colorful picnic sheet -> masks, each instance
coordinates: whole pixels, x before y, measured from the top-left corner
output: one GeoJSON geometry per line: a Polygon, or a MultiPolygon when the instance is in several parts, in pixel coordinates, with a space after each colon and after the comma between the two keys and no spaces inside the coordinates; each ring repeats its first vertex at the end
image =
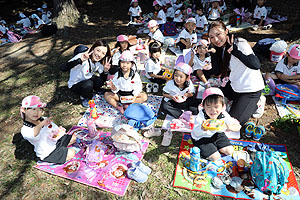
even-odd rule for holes
{"type": "Polygon", "coordinates": [[[300,117],[300,106],[299,104],[287,103],[285,107],[283,104],[282,106],[281,101],[276,100],[275,96],[272,96],[272,98],[275,104],[277,110],[280,117],[283,117],[287,115],[294,115],[296,117],[300,117]]]}
{"type": "MultiPolygon", "coordinates": [[[[261,193],[258,189],[254,189],[246,193],[244,190],[238,193],[229,185],[223,185],[220,190],[211,185],[212,178],[221,172],[221,173],[227,168],[231,168],[234,174],[238,174],[236,165],[236,161],[230,156],[223,156],[222,159],[224,164],[223,167],[218,166],[212,163],[213,162],[208,162],[205,167],[202,168],[199,173],[192,172],[185,167],[184,163],[189,156],[189,149],[193,147],[190,134],[184,134],[183,136],[179,154],[173,183],[173,187],[177,187],[195,191],[200,191],[208,193],[217,196],[222,196],[234,198],[239,199],[268,199],[268,196],[261,193]]],[[[299,189],[293,170],[292,166],[289,159],[285,159],[286,162],[290,171],[287,185],[282,190],[280,195],[276,195],[277,199],[286,199],[284,200],[300,199],[299,194],[299,189]]],[[[257,142],[237,140],[229,140],[234,147],[235,151],[239,151],[245,149],[249,144],[253,144],[257,142]]],[[[286,145],[272,144],[266,144],[273,150],[287,153],[286,145]]],[[[250,179],[244,179],[243,184],[249,183],[250,179]]],[[[250,174],[246,167],[244,172],[250,174]]]]}
{"type": "MultiPolygon", "coordinates": [[[[100,189],[106,191],[122,196],[124,195],[129,184],[131,179],[129,179],[126,175],[131,162],[141,160],[149,144],[149,142],[142,140],[141,151],[137,152],[130,153],[126,152],[121,152],[116,149],[110,140],[107,140],[107,137],[111,134],[108,132],[99,132],[99,136],[98,140],[103,141],[103,145],[107,147],[102,161],[100,162],[91,164],[85,161],[85,148],[83,148],[77,153],[73,159],[61,165],[51,165],[47,164],[43,165],[35,165],[34,168],[38,169],[45,172],[78,182],[100,189]]],[[[69,133],[71,132],[82,135],[87,134],[88,130],[82,127],[75,126],[70,129],[69,133]]]]}
{"type": "MultiPolygon", "coordinates": [[[[112,128],[114,123],[126,123],[126,119],[118,110],[113,107],[104,99],[103,95],[95,95],[93,99],[95,100],[96,107],[97,111],[97,113],[100,117],[99,118],[99,120],[104,120],[106,121],[102,123],[105,124],[107,128],[112,128]]],[[[160,107],[161,102],[162,98],[161,96],[149,95],[148,94],[148,99],[146,103],[143,103],[153,109],[156,113],[157,114],[160,107]]],[[[82,117],[79,121],[77,125],[80,126],[85,126],[86,128],[86,121],[90,114],[90,109],[88,108],[82,117]]]]}

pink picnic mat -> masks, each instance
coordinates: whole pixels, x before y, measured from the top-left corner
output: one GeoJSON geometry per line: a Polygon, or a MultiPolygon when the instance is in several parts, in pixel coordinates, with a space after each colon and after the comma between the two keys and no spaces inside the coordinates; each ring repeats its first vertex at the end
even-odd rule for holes
{"type": "MultiPolygon", "coordinates": [[[[110,132],[99,132],[99,136],[98,140],[102,141],[107,147],[102,161],[98,163],[91,164],[87,164],[85,160],[85,148],[81,149],[75,156],[73,159],[61,165],[38,165],[32,166],[35,168],[51,174],[52,174],[81,183],[106,191],[122,196],[124,195],[129,184],[131,179],[128,178],[126,174],[129,166],[131,162],[141,160],[149,144],[149,142],[142,140],[142,146],[141,151],[131,153],[118,151],[108,139],[107,141],[107,137],[110,136],[110,132]]],[[[74,133],[83,135],[89,131],[82,127],[77,126],[73,126],[68,133],[74,133]]]]}

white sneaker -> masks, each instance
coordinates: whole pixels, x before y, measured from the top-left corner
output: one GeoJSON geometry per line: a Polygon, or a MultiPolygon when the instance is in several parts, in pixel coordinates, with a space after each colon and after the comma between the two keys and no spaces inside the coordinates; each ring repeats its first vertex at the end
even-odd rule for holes
{"type": "Polygon", "coordinates": [[[151,93],[152,92],[153,84],[151,83],[147,83],[146,87],[146,91],[147,93],[151,93]]]}
{"type": "Polygon", "coordinates": [[[258,30],[258,25],[254,25],[251,27],[253,28],[251,29],[255,31],[258,30]]]}
{"type": "Polygon", "coordinates": [[[147,137],[147,138],[155,136],[160,136],[161,134],[161,129],[160,128],[156,128],[152,126],[151,128],[146,131],[145,131],[143,135],[145,136],[143,137],[147,137]]]}
{"type": "Polygon", "coordinates": [[[169,146],[171,143],[172,137],[173,135],[171,130],[169,128],[164,134],[164,135],[161,145],[164,146],[169,146]]]}
{"type": "Polygon", "coordinates": [[[157,83],[153,83],[152,87],[153,89],[153,93],[157,93],[159,90],[159,85],[157,83]]]}
{"type": "Polygon", "coordinates": [[[264,112],[264,109],[266,101],[266,97],[262,95],[259,100],[257,104],[258,107],[256,111],[254,112],[256,113],[253,113],[252,117],[257,118],[263,117],[262,116],[264,112]]]}

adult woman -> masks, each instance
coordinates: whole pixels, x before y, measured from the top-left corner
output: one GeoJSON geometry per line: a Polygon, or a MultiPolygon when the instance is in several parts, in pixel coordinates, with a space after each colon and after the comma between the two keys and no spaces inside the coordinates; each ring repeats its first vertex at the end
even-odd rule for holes
{"type": "Polygon", "coordinates": [[[82,104],[85,108],[89,106],[88,102],[93,96],[93,91],[99,92],[106,81],[108,72],[110,68],[110,64],[111,58],[110,53],[110,49],[108,45],[105,41],[97,41],[91,47],[88,52],[79,53],[74,57],[67,63],[61,66],[61,71],[66,71],[70,70],[70,77],[68,83],[68,87],[82,98],[82,104]],[[101,76],[94,75],[97,71],[101,76]]]}
{"type": "Polygon", "coordinates": [[[264,87],[264,82],[260,70],[260,63],[258,59],[254,54],[250,46],[245,39],[240,38],[236,38],[228,32],[228,30],[222,21],[215,21],[210,25],[208,33],[209,33],[209,38],[217,53],[212,54],[212,64],[218,67],[222,76],[227,76],[229,73],[229,80],[225,87],[222,89],[224,94],[229,100],[233,100],[233,103],[229,113],[233,117],[239,120],[241,125],[245,124],[257,109],[257,103],[260,98],[262,90],[264,87]]]}

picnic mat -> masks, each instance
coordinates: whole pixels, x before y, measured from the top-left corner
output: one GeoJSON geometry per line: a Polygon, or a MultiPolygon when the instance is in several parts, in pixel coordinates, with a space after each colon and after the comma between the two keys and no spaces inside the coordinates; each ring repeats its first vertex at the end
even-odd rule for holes
{"type": "Polygon", "coordinates": [[[287,115],[291,115],[291,114],[295,116],[296,117],[300,117],[300,105],[298,104],[287,103],[285,107],[283,104],[282,106],[281,101],[276,100],[275,96],[272,96],[273,102],[274,100],[275,105],[280,117],[283,117],[287,115]]]}
{"type": "MultiPolygon", "coordinates": [[[[79,151],[72,160],[69,161],[62,165],[36,165],[32,167],[48,173],[52,174],[84,184],[106,191],[122,196],[124,195],[129,184],[131,179],[127,178],[126,173],[130,163],[134,161],[141,160],[149,144],[149,142],[142,140],[141,151],[137,152],[130,153],[126,152],[120,152],[115,148],[111,142],[106,140],[106,136],[110,136],[110,132],[99,132],[99,136],[98,140],[102,141],[106,141],[102,143],[107,146],[107,150],[106,150],[102,161],[93,165],[89,164],[85,161],[85,150],[84,148],[79,151]]],[[[82,127],[74,126],[69,130],[78,134],[84,134],[88,132],[88,130],[82,127]]]]}
{"type": "MultiPolygon", "coordinates": [[[[173,183],[173,187],[177,187],[195,191],[200,191],[208,193],[217,196],[222,196],[239,199],[264,199],[267,195],[263,195],[260,191],[256,189],[247,195],[244,191],[237,193],[231,186],[227,186],[223,185],[222,189],[217,189],[211,185],[211,181],[212,177],[216,176],[216,171],[220,169],[215,167],[217,166],[211,163],[213,162],[208,162],[206,170],[199,174],[193,173],[185,168],[183,163],[185,158],[189,156],[189,149],[193,147],[190,134],[183,134],[182,142],[180,148],[180,150],[173,183]]],[[[287,188],[283,188],[282,193],[275,199],[284,199],[286,200],[299,199],[299,190],[298,186],[293,170],[292,166],[289,159],[285,159],[289,169],[291,170],[288,179],[287,188]]],[[[242,150],[250,144],[254,144],[256,142],[237,140],[230,140],[231,144],[233,145],[235,150],[242,150]]],[[[236,163],[231,156],[223,156],[222,159],[225,167],[232,167],[232,171],[237,171],[233,169],[236,168],[236,163]]],[[[274,150],[287,153],[286,145],[268,144],[271,149],[274,150]]]]}
{"type": "MultiPolygon", "coordinates": [[[[125,117],[116,109],[112,106],[105,100],[103,95],[95,95],[94,98],[97,110],[97,113],[105,122],[106,127],[111,128],[112,128],[114,123],[119,122],[127,123],[125,117]]],[[[163,96],[148,95],[148,99],[146,103],[143,104],[147,105],[154,110],[157,115],[161,103],[162,97],[163,96]]],[[[90,114],[90,109],[88,108],[82,117],[79,121],[77,125],[80,126],[85,126],[86,128],[86,121],[90,114]]]]}

